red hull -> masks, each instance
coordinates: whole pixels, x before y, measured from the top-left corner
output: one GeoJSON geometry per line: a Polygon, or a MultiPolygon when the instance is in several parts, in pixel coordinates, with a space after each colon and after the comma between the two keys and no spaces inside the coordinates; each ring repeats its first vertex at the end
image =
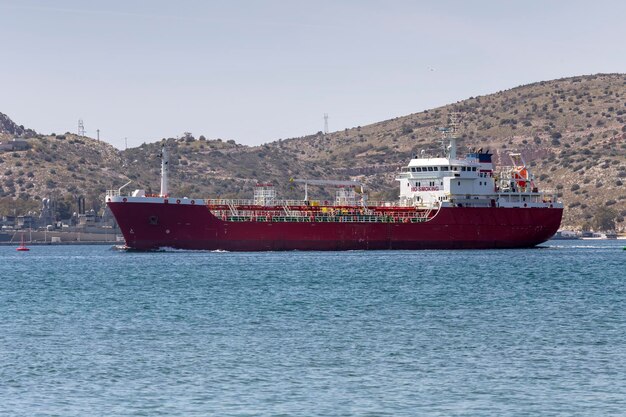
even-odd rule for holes
{"type": "Polygon", "coordinates": [[[436,216],[428,222],[416,223],[256,222],[252,221],[240,222],[223,221],[214,216],[205,205],[179,205],[171,204],[108,202],[130,249],[150,250],[166,247],[185,249],[242,251],[322,250],[453,249],[521,248],[534,246],[547,240],[555,234],[560,225],[563,208],[479,208],[459,207],[441,208],[436,216]]]}

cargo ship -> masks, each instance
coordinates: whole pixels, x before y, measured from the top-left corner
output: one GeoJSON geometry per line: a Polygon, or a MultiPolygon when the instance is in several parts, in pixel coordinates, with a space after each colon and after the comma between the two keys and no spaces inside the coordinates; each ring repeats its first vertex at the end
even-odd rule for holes
{"type": "Polygon", "coordinates": [[[137,190],[125,196],[122,188],[108,191],[105,198],[124,236],[126,248],[134,250],[154,250],[165,248],[192,250],[257,251],[310,250],[379,250],[526,248],[537,245],[551,238],[559,228],[564,207],[554,193],[539,190],[529,167],[519,153],[510,153],[511,165],[495,169],[490,151],[473,150],[463,156],[457,156],[456,128],[443,129],[447,147],[441,156],[414,155],[396,176],[399,186],[399,199],[395,201],[369,201],[364,185],[358,181],[290,179],[304,186],[304,198],[300,200],[280,200],[272,183],[258,183],[251,199],[223,199],[176,197],[169,194],[168,185],[169,164],[167,146],[161,149],[161,192],[153,196],[142,190],[137,190]],[[328,186],[337,188],[333,201],[309,199],[309,186],[328,186]]]}

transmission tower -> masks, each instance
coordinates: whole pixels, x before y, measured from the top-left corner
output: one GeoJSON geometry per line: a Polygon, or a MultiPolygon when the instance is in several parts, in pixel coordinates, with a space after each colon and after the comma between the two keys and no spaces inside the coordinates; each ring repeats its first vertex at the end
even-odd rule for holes
{"type": "Polygon", "coordinates": [[[79,119],[78,122],[78,133],[77,131],[78,136],[85,136],[85,132],[83,120],[81,119],[79,119]]]}
{"type": "Polygon", "coordinates": [[[327,135],[329,131],[328,124],[328,114],[326,113],[324,113],[324,134],[327,135]]]}

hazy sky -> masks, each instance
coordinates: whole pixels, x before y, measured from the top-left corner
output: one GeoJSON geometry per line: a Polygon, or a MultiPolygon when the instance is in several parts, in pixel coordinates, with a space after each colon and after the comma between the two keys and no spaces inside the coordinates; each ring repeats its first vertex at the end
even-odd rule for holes
{"type": "Polygon", "coordinates": [[[89,1],[69,0],[0,0],[0,110],[19,123],[43,133],[76,131],[78,118],[83,118],[87,134],[93,137],[100,128],[101,138],[121,149],[127,136],[129,146],[180,135],[185,131],[211,138],[235,139],[239,143],[256,144],[323,131],[323,114],[328,112],[330,131],[362,125],[541,80],[602,72],[626,72],[626,1],[456,1],[280,0],[258,1],[126,0],[89,1]]]}

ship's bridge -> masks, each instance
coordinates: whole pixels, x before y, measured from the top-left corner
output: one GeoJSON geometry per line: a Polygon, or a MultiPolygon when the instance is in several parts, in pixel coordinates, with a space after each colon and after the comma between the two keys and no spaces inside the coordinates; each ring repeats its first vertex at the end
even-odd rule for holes
{"type": "Polygon", "coordinates": [[[407,179],[442,179],[447,177],[474,178],[472,179],[481,177],[480,173],[491,172],[492,168],[491,163],[487,164],[470,159],[427,158],[414,158],[409,162],[408,166],[403,167],[400,173],[396,179],[400,181],[407,179]]]}
{"type": "Polygon", "coordinates": [[[401,174],[407,174],[406,177],[435,177],[440,178],[448,176],[474,176],[469,172],[478,172],[484,168],[481,163],[467,159],[430,158],[414,158],[409,162],[408,166],[402,168],[401,174]]]}
{"type": "Polygon", "coordinates": [[[450,201],[450,197],[457,194],[483,196],[494,192],[493,166],[490,158],[481,158],[482,154],[470,154],[463,159],[441,157],[433,158],[414,158],[404,167],[396,178],[400,183],[400,198],[403,204],[414,205],[445,205],[450,201]]]}

